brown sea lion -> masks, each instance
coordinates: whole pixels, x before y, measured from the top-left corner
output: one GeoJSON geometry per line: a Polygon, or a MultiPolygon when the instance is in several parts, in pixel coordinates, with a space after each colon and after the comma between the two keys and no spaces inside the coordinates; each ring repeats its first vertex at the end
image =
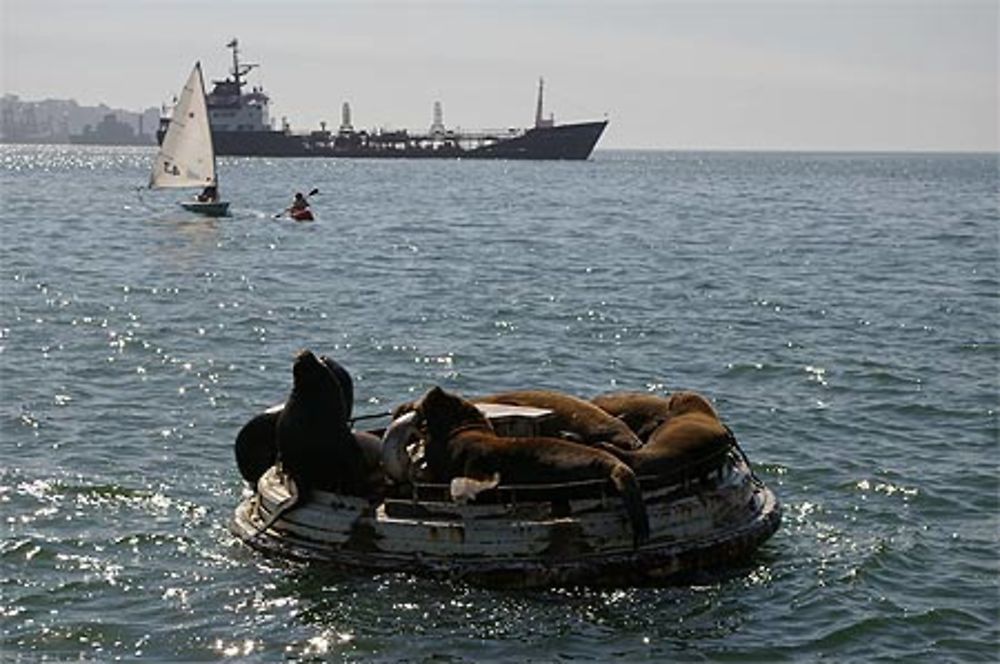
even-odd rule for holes
{"type": "Polygon", "coordinates": [[[313,488],[364,496],[366,492],[366,465],[363,452],[348,426],[342,385],[329,366],[307,349],[297,355],[293,367],[294,386],[276,422],[275,431],[278,458],[284,471],[296,481],[300,494],[305,494],[313,488]]]}
{"type": "Polygon", "coordinates": [[[626,392],[622,391],[603,394],[593,397],[591,402],[609,414],[621,420],[645,443],[652,432],[668,419],[670,412],[670,398],[646,392],[626,392]]]}
{"type": "Polygon", "coordinates": [[[666,418],[649,436],[647,443],[638,451],[627,451],[608,446],[601,447],[627,463],[637,475],[661,475],[680,470],[692,464],[715,458],[722,459],[724,454],[735,442],[732,433],[720,420],[715,410],[706,398],[694,392],[684,391],[672,394],[667,401],[666,418]]]}
{"type": "Polygon", "coordinates": [[[416,412],[425,429],[425,456],[430,474],[438,481],[447,482],[459,477],[487,481],[499,481],[510,484],[553,483],[600,479],[609,479],[622,498],[629,517],[636,547],[649,539],[649,524],[639,485],[633,472],[623,463],[605,451],[556,438],[498,437],[483,414],[470,402],[433,386],[416,404],[416,412]]]}
{"type": "Polygon", "coordinates": [[[554,414],[543,426],[542,435],[557,437],[567,437],[587,445],[593,445],[603,442],[610,443],[616,447],[627,450],[633,450],[641,447],[641,442],[626,424],[586,400],[559,392],[543,390],[519,390],[473,398],[475,403],[491,403],[549,409],[554,414]]]}

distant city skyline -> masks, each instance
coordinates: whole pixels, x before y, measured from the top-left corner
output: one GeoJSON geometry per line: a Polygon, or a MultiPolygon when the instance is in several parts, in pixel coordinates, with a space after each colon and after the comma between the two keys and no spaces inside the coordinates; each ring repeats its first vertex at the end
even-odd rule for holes
{"type": "Polygon", "coordinates": [[[611,123],[597,148],[701,149],[998,151],[998,3],[994,0],[640,1],[421,1],[215,0],[0,0],[0,90],[31,101],[57,97],[137,111],[169,101],[177,93],[195,59],[201,61],[208,80],[224,78],[232,63],[225,43],[238,36],[245,61],[260,64],[248,79],[268,92],[276,125],[285,116],[295,130],[315,129],[322,120],[336,128],[343,101],[351,104],[355,127],[428,128],[435,100],[442,102],[446,126],[472,129],[531,125],[538,77],[546,79],[546,111],[562,123],[608,117],[611,123]]]}
{"type": "Polygon", "coordinates": [[[13,94],[0,95],[0,143],[64,144],[75,143],[122,145],[152,145],[155,141],[155,133],[159,125],[160,111],[155,108],[144,109],[141,113],[122,109],[114,109],[106,105],[82,106],[72,100],[47,99],[37,100],[23,100],[13,94]]]}

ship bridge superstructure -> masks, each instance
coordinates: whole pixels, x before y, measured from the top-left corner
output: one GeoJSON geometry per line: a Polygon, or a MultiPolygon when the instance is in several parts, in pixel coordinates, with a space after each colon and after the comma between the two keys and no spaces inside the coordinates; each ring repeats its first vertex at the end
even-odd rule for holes
{"type": "Polygon", "coordinates": [[[213,81],[213,89],[206,98],[211,126],[214,131],[266,131],[271,129],[269,113],[269,98],[260,87],[254,87],[244,94],[245,78],[250,71],[258,66],[257,64],[241,63],[239,59],[238,39],[234,38],[226,46],[232,50],[233,64],[230,78],[213,81]]]}

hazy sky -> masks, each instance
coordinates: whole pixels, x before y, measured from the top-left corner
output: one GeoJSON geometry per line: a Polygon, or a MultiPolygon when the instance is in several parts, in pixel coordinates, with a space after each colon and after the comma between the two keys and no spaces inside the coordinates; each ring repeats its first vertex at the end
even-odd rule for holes
{"type": "Polygon", "coordinates": [[[342,102],[351,101],[355,126],[424,129],[430,125],[434,100],[442,101],[446,125],[472,129],[530,125],[533,120],[537,77],[546,77],[546,107],[562,122],[610,117],[611,122],[599,148],[701,148],[876,150],[998,150],[998,0],[675,0],[478,1],[138,0],[0,0],[2,90],[33,100],[52,97],[137,110],[166,101],[179,90],[195,60],[201,60],[208,79],[224,77],[231,63],[225,44],[237,35],[245,60],[262,65],[249,79],[271,93],[273,117],[287,116],[295,129],[315,128],[321,119],[336,127],[342,102]]]}

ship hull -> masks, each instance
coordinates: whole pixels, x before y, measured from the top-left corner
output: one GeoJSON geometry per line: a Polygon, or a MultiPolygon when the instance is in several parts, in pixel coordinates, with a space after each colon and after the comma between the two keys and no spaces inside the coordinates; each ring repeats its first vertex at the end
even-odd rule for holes
{"type": "MultiPolygon", "coordinates": [[[[217,156],[264,157],[412,158],[420,159],[437,158],[552,160],[587,160],[607,125],[607,120],[533,128],[513,136],[489,137],[470,147],[461,147],[462,140],[434,141],[427,137],[405,136],[396,140],[380,140],[376,137],[350,138],[319,133],[306,135],[280,131],[225,131],[213,130],[213,142],[217,156]]],[[[162,142],[162,130],[157,136],[162,142]]]]}

